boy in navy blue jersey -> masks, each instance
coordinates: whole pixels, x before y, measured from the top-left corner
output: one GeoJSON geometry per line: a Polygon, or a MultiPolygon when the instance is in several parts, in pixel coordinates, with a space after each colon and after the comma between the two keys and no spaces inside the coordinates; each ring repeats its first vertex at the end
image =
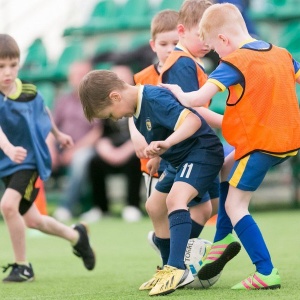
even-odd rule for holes
{"type": "MultiPolygon", "coordinates": [[[[146,139],[148,146],[145,150],[145,156],[150,158],[160,156],[175,168],[176,172],[173,184],[167,200],[162,193],[162,201],[157,203],[157,213],[161,214],[161,223],[152,222],[156,232],[167,225],[170,229],[170,254],[168,262],[163,269],[157,272],[157,283],[151,290],[149,295],[163,295],[173,292],[179,287],[186,285],[194,280],[192,273],[184,266],[184,255],[192,224],[187,204],[197,196],[201,196],[209,189],[220,170],[224,161],[223,148],[219,139],[203,118],[191,109],[184,108],[169,91],[150,85],[132,86],[119,79],[114,72],[103,70],[97,70],[89,73],[83,78],[79,89],[79,93],[84,112],[88,120],[96,118],[117,120],[126,117],[133,117],[136,127],[146,139]]],[[[158,196],[160,192],[155,189],[154,193],[158,196]]]]}

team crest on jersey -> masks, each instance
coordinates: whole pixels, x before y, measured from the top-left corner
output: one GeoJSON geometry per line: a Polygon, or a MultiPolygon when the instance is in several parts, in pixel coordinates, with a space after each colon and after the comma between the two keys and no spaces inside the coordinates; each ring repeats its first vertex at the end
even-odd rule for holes
{"type": "Polygon", "coordinates": [[[151,122],[149,118],[147,118],[146,121],[146,127],[148,131],[151,131],[152,130],[152,126],[151,122]]]}

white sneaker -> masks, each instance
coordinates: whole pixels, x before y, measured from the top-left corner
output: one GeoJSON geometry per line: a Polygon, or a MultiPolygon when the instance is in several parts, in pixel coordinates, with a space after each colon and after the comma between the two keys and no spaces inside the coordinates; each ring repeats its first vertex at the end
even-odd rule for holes
{"type": "Polygon", "coordinates": [[[137,208],[133,206],[127,206],[123,209],[122,213],[122,217],[125,221],[130,222],[137,222],[141,220],[142,216],[142,215],[141,211],[137,208]]]}
{"type": "Polygon", "coordinates": [[[61,222],[66,222],[71,220],[72,219],[72,215],[70,211],[67,209],[63,207],[59,207],[54,211],[53,216],[54,218],[61,222]]]}
{"type": "Polygon", "coordinates": [[[83,221],[87,222],[88,223],[93,223],[98,221],[103,218],[103,213],[100,208],[94,207],[88,211],[82,214],[81,214],[79,218],[83,221]]]}
{"type": "Polygon", "coordinates": [[[147,239],[150,245],[161,258],[161,253],[160,251],[154,242],[154,238],[155,232],[153,231],[149,231],[148,236],[147,234],[147,239]]]}

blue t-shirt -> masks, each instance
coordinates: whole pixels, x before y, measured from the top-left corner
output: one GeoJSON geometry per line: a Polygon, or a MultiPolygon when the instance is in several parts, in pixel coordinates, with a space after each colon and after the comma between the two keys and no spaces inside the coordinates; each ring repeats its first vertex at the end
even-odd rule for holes
{"type": "Polygon", "coordinates": [[[0,126],[10,142],[15,146],[21,146],[27,150],[27,155],[24,161],[19,164],[15,163],[8,158],[0,148],[0,178],[11,175],[17,171],[26,169],[37,170],[42,180],[46,180],[51,175],[51,156],[45,140],[51,129],[51,123],[42,98],[40,94],[33,91],[36,88],[32,85],[26,83],[26,87],[17,99],[5,99],[3,94],[0,93],[0,112],[1,116],[0,121],[0,126]]]}
{"type": "MultiPolygon", "coordinates": [[[[141,86],[140,97],[138,103],[138,108],[134,117],[134,121],[137,128],[145,138],[148,144],[153,141],[164,140],[168,138],[176,129],[186,115],[188,109],[181,105],[170,91],[164,88],[149,85],[141,86]]],[[[211,128],[201,116],[191,109],[201,120],[202,125],[192,136],[168,149],[161,157],[170,163],[174,167],[178,167],[187,157],[190,162],[200,162],[210,164],[216,164],[223,160],[223,150],[222,145],[219,139],[211,128]]]]}

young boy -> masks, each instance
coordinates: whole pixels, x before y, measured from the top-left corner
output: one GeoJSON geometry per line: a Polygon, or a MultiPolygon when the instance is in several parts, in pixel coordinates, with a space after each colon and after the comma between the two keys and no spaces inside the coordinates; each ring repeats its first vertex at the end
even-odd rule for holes
{"type": "Polygon", "coordinates": [[[91,72],[84,77],[79,89],[79,93],[85,115],[90,121],[94,118],[108,118],[115,120],[125,117],[133,117],[136,127],[146,139],[148,145],[145,150],[145,156],[150,158],[160,156],[175,168],[176,174],[172,188],[165,201],[157,203],[159,213],[165,216],[160,224],[154,224],[155,231],[161,227],[170,227],[170,256],[167,265],[158,272],[162,275],[159,282],[151,289],[149,295],[164,295],[175,291],[178,287],[186,285],[194,280],[193,276],[184,264],[184,255],[191,229],[191,218],[186,205],[199,194],[203,195],[208,189],[219,172],[224,160],[223,148],[219,139],[203,118],[195,112],[180,105],[168,90],[151,85],[131,86],[122,81],[111,71],[102,70],[91,72]]]}
{"type": "MultiPolygon", "coordinates": [[[[134,74],[134,84],[148,84],[157,85],[162,67],[167,58],[178,42],[177,23],[179,15],[177,11],[167,9],[159,12],[153,18],[151,24],[151,36],[150,45],[153,51],[157,54],[158,62],[149,66],[138,73],[134,74]]],[[[158,173],[153,171],[154,174],[151,177],[147,165],[150,160],[144,157],[144,149],[148,146],[143,136],[137,131],[132,118],[130,118],[129,121],[131,136],[136,152],[137,156],[140,157],[141,165],[141,170],[144,176],[147,192],[147,197],[149,197],[157,182],[159,176],[163,171],[165,166],[164,162],[160,162],[155,158],[155,163],[161,163],[157,166],[152,166],[152,168],[158,169],[158,173]]]]}
{"type": "Polygon", "coordinates": [[[216,233],[213,246],[198,274],[200,279],[208,279],[219,273],[224,268],[225,264],[238,253],[237,242],[231,240],[230,236],[233,228],[234,229],[256,268],[255,273],[231,288],[234,289],[275,289],[281,287],[281,280],[277,269],[273,266],[269,252],[259,228],[248,211],[249,204],[253,193],[260,185],[268,170],[273,166],[281,163],[290,157],[296,155],[300,146],[300,119],[299,108],[295,88],[295,82],[300,83],[300,64],[294,60],[286,50],[262,41],[255,40],[249,34],[240,12],[233,4],[216,4],[207,9],[202,18],[199,32],[200,38],[219,54],[222,62],[209,77],[208,82],[198,91],[184,94],[179,86],[163,85],[174,92],[184,106],[199,106],[204,104],[219,91],[228,88],[229,92],[222,128],[224,137],[235,149],[235,162],[228,179],[227,189],[228,193],[226,201],[219,212],[216,233]]]}
{"type": "Polygon", "coordinates": [[[53,134],[62,146],[72,146],[72,139],[58,130],[44,105],[41,95],[36,91],[36,87],[17,78],[19,66],[20,52],[16,41],[10,36],[6,34],[0,34],[0,109],[1,113],[0,126],[0,177],[5,184],[6,188],[1,200],[1,212],[8,229],[14,253],[15,262],[4,268],[4,272],[10,268],[12,269],[9,275],[2,282],[18,282],[31,281],[35,278],[32,266],[26,259],[25,226],[39,230],[45,233],[58,236],[71,242],[74,254],[82,258],[85,266],[89,271],[95,267],[95,257],[90,245],[86,226],[78,224],[72,228],[60,223],[48,216],[40,214],[34,203],[38,191],[35,187],[35,183],[38,177],[45,181],[49,176],[51,171],[51,158],[45,140],[52,127],[53,134]]]}
{"type": "MultiPolygon", "coordinates": [[[[194,21],[198,18],[200,19],[205,8],[210,2],[199,0],[188,1],[188,4],[184,4],[179,13],[172,10],[164,10],[158,13],[153,19],[151,25],[151,37],[150,44],[154,52],[156,52],[158,59],[158,63],[150,66],[135,75],[134,78],[136,84],[152,84],[156,85],[160,80],[161,71],[165,69],[164,64],[169,60],[168,56],[172,56],[174,48],[178,42],[178,34],[177,27],[179,15],[181,15],[180,23],[188,22],[184,16],[192,13],[197,15],[193,17],[193,25],[190,20],[188,24],[198,29],[198,22],[194,21]]],[[[147,188],[147,199],[146,207],[153,222],[156,222],[157,211],[153,209],[157,207],[156,202],[165,201],[166,198],[172,186],[176,172],[170,165],[166,170],[167,164],[165,161],[158,158],[149,159],[141,158],[141,165],[147,188]],[[164,175],[159,180],[158,178],[164,171],[164,175]],[[159,192],[153,191],[156,186],[159,192]],[[150,176],[149,169],[152,171],[150,176]],[[154,194],[149,198],[152,193],[154,194]]],[[[192,223],[192,228],[190,238],[198,237],[206,222],[211,217],[211,206],[208,193],[199,205],[199,199],[196,199],[194,206],[190,207],[192,223]]],[[[161,227],[159,232],[150,231],[148,235],[148,240],[150,244],[162,258],[162,265],[167,264],[169,258],[170,248],[169,228],[167,226],[163,232],[161,227]]],[[[145,139],[137,130],[131,118],[130,126],[132,139],[136,152],[139,157],[144,156],[143,151],[147,146],[145,139]]],[[[190,81],[196,81],[193,91],[199,88],[198,79],[195,75],[197,64],[193,59],[192,64],[193,70],[191,74],[186,73],[187,76],[192,77],[190,81]]],[[[144,290],[151,289],[156,281],[157,274],[152,278],[141,285],[139,289],[144,290]]],[[[218,184],[216,187],[215,197],[218,197],[218,184]]],[[[196,45],[199,45],[199,39],[196,39],[196,45]]],[[[181,24],[178,28],[185,26],[181,24]]],[[[199,72],[203,73],[202,68],[199,72]]]]}

